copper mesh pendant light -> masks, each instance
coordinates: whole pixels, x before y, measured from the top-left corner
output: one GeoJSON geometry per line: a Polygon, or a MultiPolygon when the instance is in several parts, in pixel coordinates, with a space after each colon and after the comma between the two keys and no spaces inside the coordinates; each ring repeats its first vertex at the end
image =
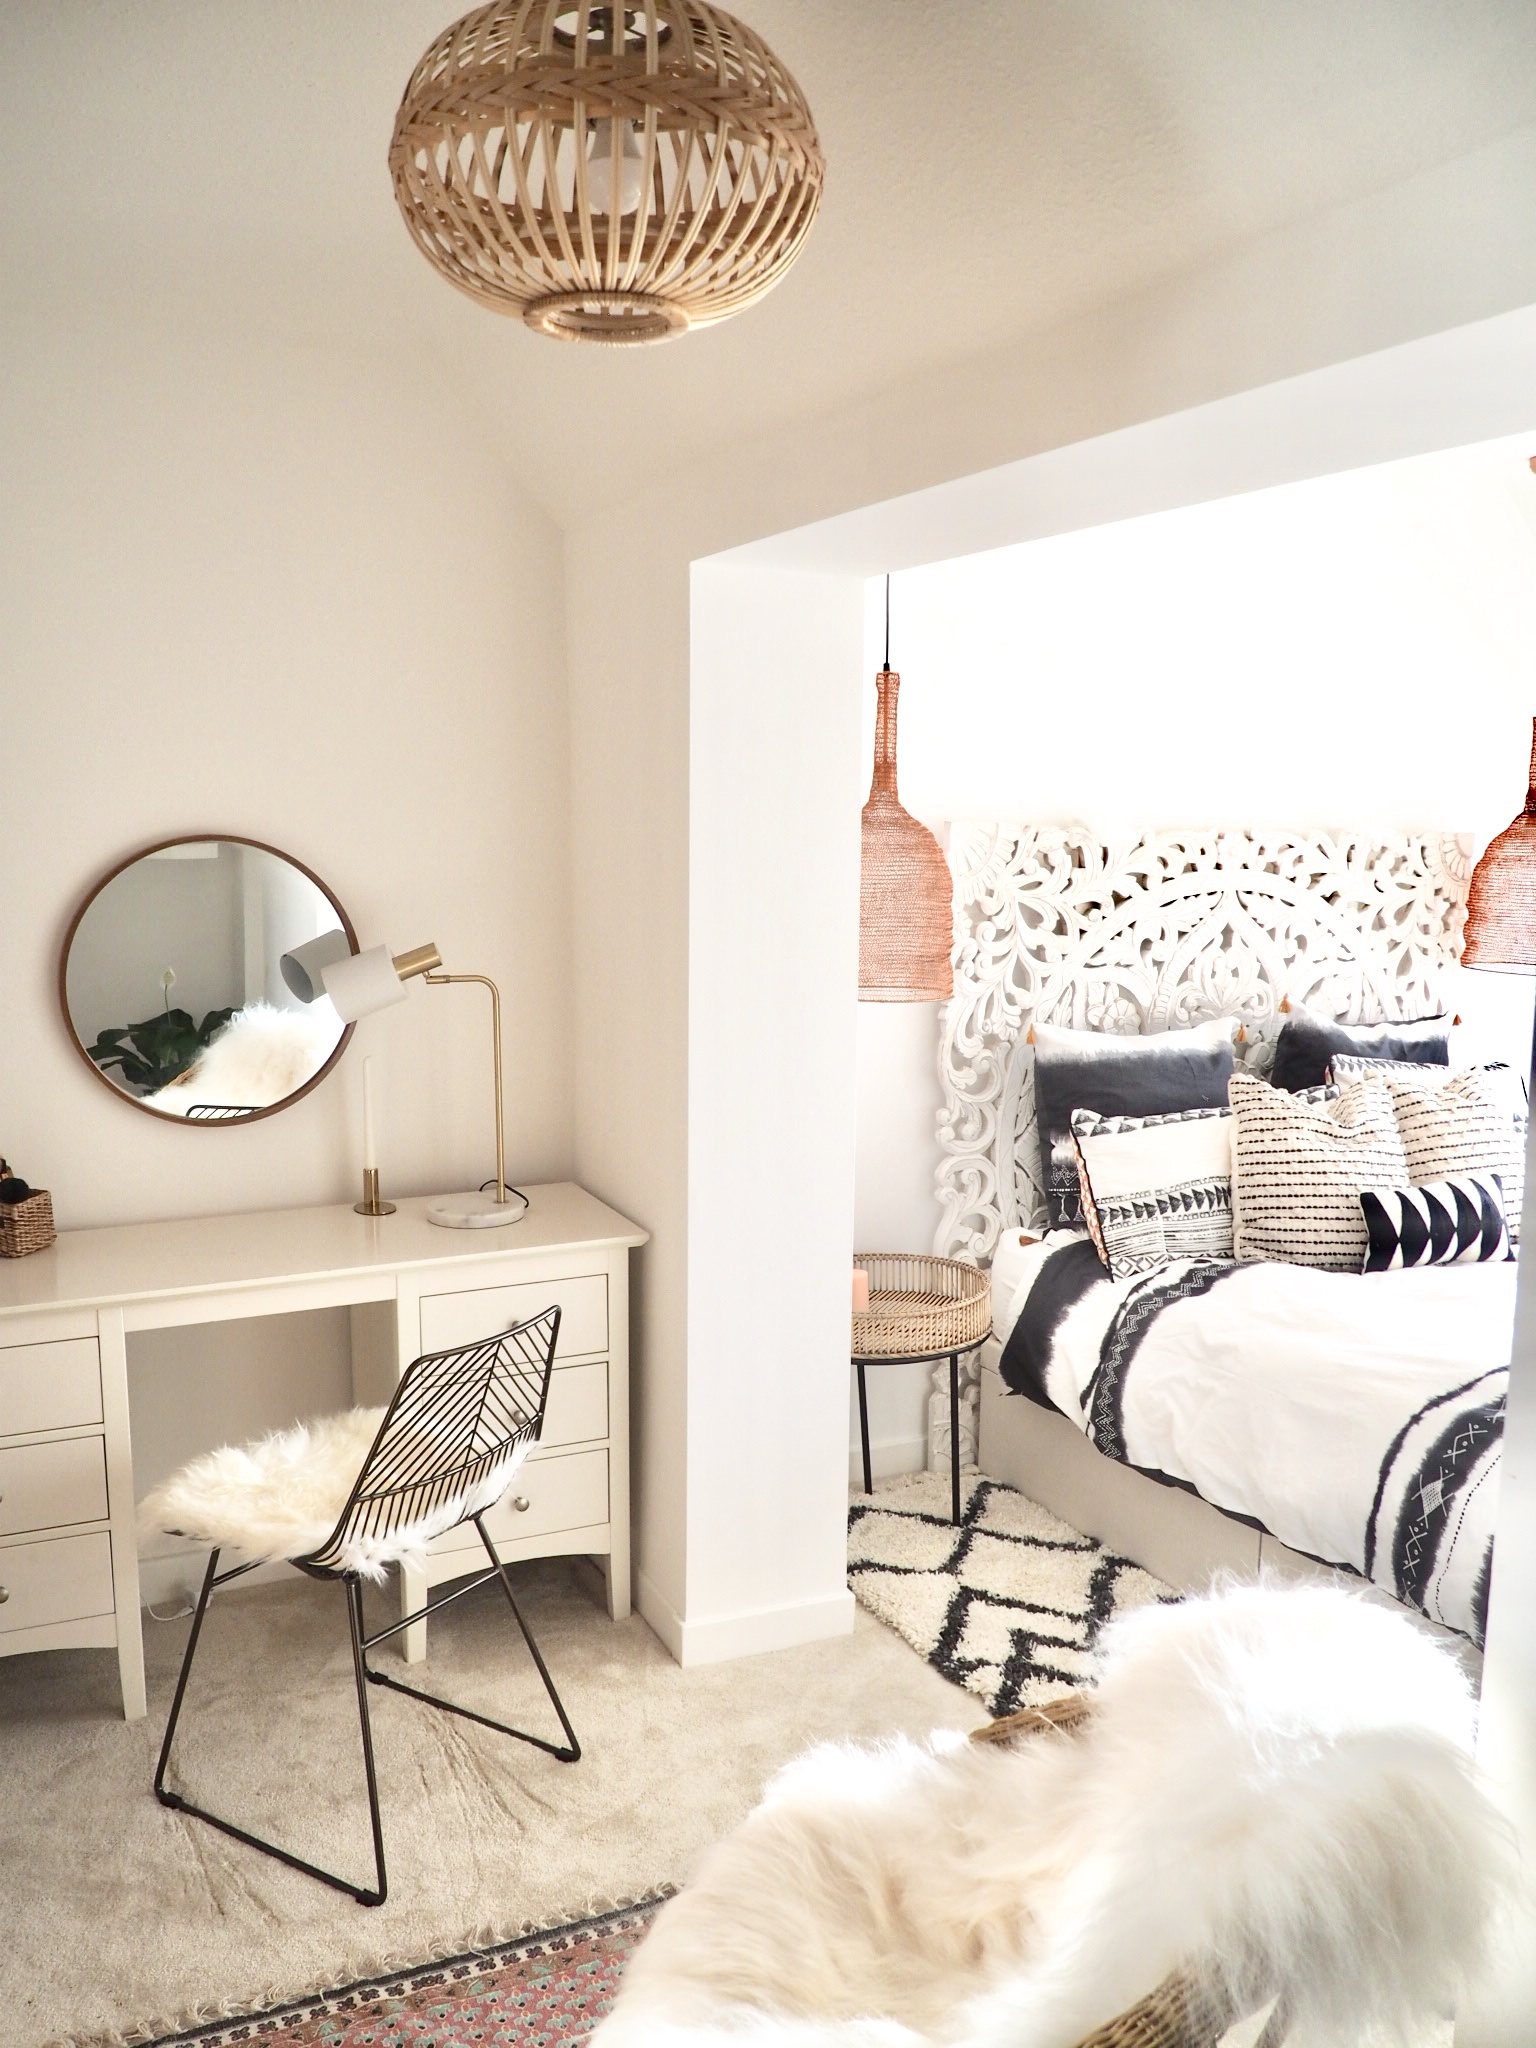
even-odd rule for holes
{"type": "Polygon", "coordinates": [[[859,988],[860,1001],[913,1002],[946,999],[952,994],[953,883],[947,861],[933,834],[900,805],[897,786],[897,701],[901,677],[889,667],[889,582],[886,578],[886,663],[876,679],[877,705],[873,776],[869,798],[862,811],[859,988]]]}
{"type": "Polygon", "coordinates": [[[1536,971],[1536,723],[1533,719],[1533,746],[1524,811],[1488,845],[1473,871],[1469,889],[1462,964],[1468,967],[1516,972],[1536,971]]]}

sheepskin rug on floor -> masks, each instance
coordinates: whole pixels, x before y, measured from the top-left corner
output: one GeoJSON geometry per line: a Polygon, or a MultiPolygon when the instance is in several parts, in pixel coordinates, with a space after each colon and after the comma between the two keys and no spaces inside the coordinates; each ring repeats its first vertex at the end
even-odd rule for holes
{"type": "MultiPolygon", "coordinates": [[[[1426,2048],[1507,1927],[1516,1864],[1503,1822],[1478,1784],[1472,1758],[1475,1702],[1456,1660],[1406,1618],[1329,1586],[1257,1587],[1124,1614],[1105,1630],[1087,1719],[1078,1730],[979,1746],[960,1737],[823,1747],[781,1771],[752,1816],[704,1859],[689,1885],[659,1911],[591,2048],[1078,2048],[1179,1971],[1226,2015],[1251,2019],[1277,1997],[1289,2048],[1426,2048]]],[[[1172,2038],[1137,2025],[1137,2040],[1172,2038]]]]}
{"type": "Polygon", "coordinates": [[[1166,1585],[1007,1486],[970,1472],[962,1475],[963,1515],[959,1529],[951,1521],[950,1476],[920,1473],[877,1482],[874,1498],[855,1492],[849,1514],[849,1584],[860,1604],[900,1635],[945,1677],[980,1697],[995,1716],[1061,1696],[1091,1678],[1099,1632],[1117,1615],[1176,1597],[1166,1585]]]}

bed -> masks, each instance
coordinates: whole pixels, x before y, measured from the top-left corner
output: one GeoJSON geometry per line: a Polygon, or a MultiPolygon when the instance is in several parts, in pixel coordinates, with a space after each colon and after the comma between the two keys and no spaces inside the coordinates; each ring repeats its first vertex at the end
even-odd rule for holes
{"type": "MultiPolygon", "coordinates": [[[[1178,1586],[1201,1585],[1215,1572],[1344,1570],[1476,1643],[1482,1632],[1514,1297],[1514,1263],[1361,1276],[1272,1261],[1186,1260],[1114,1281],[1082,1235],[1047,1236],[1029,1033],[1036,1022],[1109,1032],[1154,1032],[1224,1015],[1242,1020],[1244,1065],[1263,1075],[1284,1010],[1297,1003],[1356,1023],[1436,1011],[1456,957],[1469,863],[1465,844],[1435,835],[1148,834],[1114,846],[1081,829],[985,825],[958,828],[951,841],[960,923],[955,995],[943,1018],[939,1250],[991,1265],[995,1339],[980,1356],[963,1428],[975,1429],[978,1463],[1178,1586]]],[[[948,1454],[942,1410],[932,1431],[948,1454]]]]}

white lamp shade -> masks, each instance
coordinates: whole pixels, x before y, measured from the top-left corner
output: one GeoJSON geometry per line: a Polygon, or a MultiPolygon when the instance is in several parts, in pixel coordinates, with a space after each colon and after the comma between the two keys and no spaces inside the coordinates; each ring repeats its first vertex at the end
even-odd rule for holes
{"type": "Polygon", "coordinates": [[[280,956],[280,967],[283,980],[291,993],[304,1003],[312,1003],[325,993],[324,971],[328,966],[351,956],[351,945],[345,933],[337,927],[280,956]]]}
{"type": "Polygon", "coordinates": [[[380,945],[332,962],[323,969],[322,977],[325,990],[342,1020],[350,1024],[390,1004],[405,1001],[408,991],[396,969],[388,945],[380,945]]]}

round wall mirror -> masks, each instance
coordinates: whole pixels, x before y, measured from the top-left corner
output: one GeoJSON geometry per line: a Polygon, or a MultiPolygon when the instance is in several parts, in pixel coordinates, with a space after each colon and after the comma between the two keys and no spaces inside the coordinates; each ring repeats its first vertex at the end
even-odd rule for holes
{"type": "Polygon", "coordinates": [[[94,887],[72,919],[60,961],[60,997],[71,1036],[86,1065],[115,1093],[144,1111],[201,1125],[252,1121],[285,1106],[317,1085],[351,1036],[325,995],[307,1001],[314,963],[357,950],[352,924],[336,898],[308,868],[270,846],[233,836],[174,839],[146,849],[117,866],[94,887]]]}

